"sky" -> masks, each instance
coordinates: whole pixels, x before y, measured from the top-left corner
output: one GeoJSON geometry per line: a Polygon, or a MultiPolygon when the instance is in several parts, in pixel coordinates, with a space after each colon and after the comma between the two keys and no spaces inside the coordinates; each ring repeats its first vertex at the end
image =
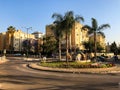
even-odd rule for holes
{"type": "Polygon", "coordinates": [[[37,31],[45,33],[45,29],[46,25],[52,24],[55,19],[51,18],[52,14],[54,13],[58,13],[63,15],[68,11],[73,11],[74,13],[74,15],[79,15],[85,18],[85,22],[81,24],[86,25],[91,25],[91,18],[95,18],[98,22],[98,25],[106,24],[110,24],[111,28],[107,29],[106,28],[103,32],[105,33],[106,37],[106,42],[110,42],[111,43],[115,41],[116,43],[120,43],[120,0],[0,0],[0,32],[6,32],[8,27],[10,26],[14,26],[16,29],[20,29],[24,32],[26,32],[26,28],[32,27],[32,30],[29,30],[29,33],[31,33],[35,31],[37,31]]]}

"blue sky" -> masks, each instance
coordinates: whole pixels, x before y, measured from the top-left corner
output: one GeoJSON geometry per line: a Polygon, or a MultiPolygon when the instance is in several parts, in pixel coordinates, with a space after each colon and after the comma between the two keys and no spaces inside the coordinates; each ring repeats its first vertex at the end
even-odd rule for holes
{"type": "Polygon", "coordinates": [[[97,19],[99,25],[108,23],[109,25],[110,23],[111,27],[112,28],[104,30],[104,32],[106,36],[106,41],[109,42],[114,42],[112,41],[120,42],[120,0],[0,0],[0,32],[5,32],[9,26],[13,26],[17,28],[15,29],[22,29],[22,31],[26,32],[26,29],[21,27],[32,27],[33,29],[34,30],[28,32],[31,33],[35,31],[45,32],[45,26],[52,23],[55,20],[51,18],[51,17],[53,13],[59,13],[63,15],[64,15],[64,13],[71,10],[74,11],[74,14],[83,16],[85,18],[85,22],[82,24],[86,24],[91,25],[91,19],[92,17],[97,19]]]}

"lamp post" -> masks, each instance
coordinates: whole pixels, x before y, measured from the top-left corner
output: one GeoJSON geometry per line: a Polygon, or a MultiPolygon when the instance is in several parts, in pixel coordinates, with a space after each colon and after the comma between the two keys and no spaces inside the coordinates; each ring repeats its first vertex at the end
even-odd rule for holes
{"type": "Polygon", "coordinates": [[[31,28],[33,27],[24,27],[27,31],[27,51],[26,55],[27,53],[27,59],[28,57],[28,31],[33,29],[31,28]]]}
{"type": "Polygon", "coordinates": [[[6,49],[4,49],[3,54],[4,52],[4,57],[6,54],[6,49]]]}
{"type": "Polygon", "coordinates": [[[20,50],[21,44],[20,46],[21,42],[21,38],[20,31],[19,32],[19,52],[20,54],[20,50]]]}

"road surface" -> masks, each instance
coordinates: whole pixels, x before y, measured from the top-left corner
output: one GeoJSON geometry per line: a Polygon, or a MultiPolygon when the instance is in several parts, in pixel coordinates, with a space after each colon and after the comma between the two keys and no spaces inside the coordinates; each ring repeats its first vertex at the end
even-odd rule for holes
{"type": "Polygon", "coordinates": [[[120,90],[120,74],[112,74],[106,75],[108,74],[103,75],[93,74],[81,74],[67,73],[51,72],[36,70],[34,70],[25,66],[29,63],[35,63],[37,62],[32,62],[24,61],[23,58],[13,57],[8,57],[9,61],[5,63],[1,64],[0,65],[0,90],[120,90]]]}

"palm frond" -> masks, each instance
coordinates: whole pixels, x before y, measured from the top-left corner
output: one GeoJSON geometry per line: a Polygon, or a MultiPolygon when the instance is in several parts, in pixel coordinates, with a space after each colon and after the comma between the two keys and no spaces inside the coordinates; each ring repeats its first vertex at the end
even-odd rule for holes
{"type": "Polygon", "coordinates": [[[60,24],[60,21],[57,20],[52,23],[54,24],[60,24]]]}
{"type": "Polygon", "coordinates": [[[98,27],[97,20],[93,18],[91,18],[92,20],[92,26],[94,30],[97,30],[98,27]]]}
{"type": "Polygon", "coordinates": [[[103,32],[99,31],[100,32],[96,32],[101,35],[105,38],[105,34],[103,32]]]}
{"type": "Polygon", "coordinates": [[[14,33],[16,31],[15,27],[11,26],[10,25],[7,29],[8,32],[10,33],[14,33]]]}
{"type": "Polygon", "coordinates": [[[92,28],[90,26],[86,25],[85,24],[82,28],[82,30],[86,29],[91,30],[92,28]]]}
{"type": "Polygon", "coordinates": [[[62,25],[64,29],[67,34],[70,34],[72,28],[74,23],[75,23],[75,20],[73,11],[69,11],[65,13],[64,19],[62,23],[62,25]]]}
{"type": "Polygon", "coordinates": [[[58,21],[59,21],[63,20],[63,16],[60,14],[54,13],[52,16],[52,18],[54,18],[58,21]]]}
{"type": "Polygon", "coordinates": [[[88,34],[94,33],[93,32],[93,31],[92,27],[88,26],[89,25],[84,25],[82,28],[82,30],[84,30],[88,29],[88,34]]]}
{"type": "Polygon", "coordinates": [[[64,19],[70,18],[74,16],[74,12],[73,11],[69,11],[65,13],[64,19]]]}
{"type": "Polygon", "coordinates": [[[108,24],[104,24],[100,26],[99,26],[97,30],[99,30],[97,31],[103,30],[107,28],[110,28],[110,25],[108,24]]]}
{"type": "Polygon", "coordinates": [[[75,17],[75,21],[81,22],[80,21],[84,22],[84,18],[78,15],[75,17]]]}

